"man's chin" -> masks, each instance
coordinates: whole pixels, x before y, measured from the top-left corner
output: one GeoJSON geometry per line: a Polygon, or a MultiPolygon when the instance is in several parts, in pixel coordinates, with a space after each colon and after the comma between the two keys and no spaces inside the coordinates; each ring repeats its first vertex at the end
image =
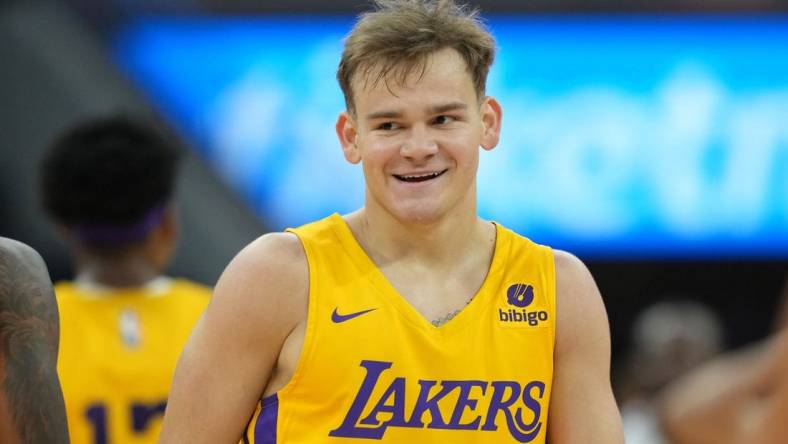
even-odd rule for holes
{"type": "Polygon", "coordinates": [[[417,204],[419,205],[412,205],[396,208],[391,213],[401,222],[407,224],[429,225],[437,222],[441,220],[445,213],[438,205],[422,203],[417,204]]]}

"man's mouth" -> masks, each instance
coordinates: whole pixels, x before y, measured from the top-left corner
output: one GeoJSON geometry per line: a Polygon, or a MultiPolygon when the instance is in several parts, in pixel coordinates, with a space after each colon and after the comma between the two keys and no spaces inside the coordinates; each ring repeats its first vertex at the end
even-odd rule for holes
{"type": "Polygon", "coordinates": [[[440,171],[431,173],[400,175],[394,174],[393,176],[400,181],[413,183],[418,182],[422,182],[434,179],[440,176],[448,170],[446,169],[440,171]]]}

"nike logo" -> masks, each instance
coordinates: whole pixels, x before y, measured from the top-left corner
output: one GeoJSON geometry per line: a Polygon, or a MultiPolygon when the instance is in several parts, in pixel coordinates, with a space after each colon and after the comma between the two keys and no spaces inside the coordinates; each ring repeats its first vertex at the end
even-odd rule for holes
{"type": "Polygon", "coordinates": [[[344,315],[338,313],[336,307],[332,313],[331,318],[334,323],[341,323],[352,319],[362,315],[370,312],[376,310],[376,308],[364,310],[344,315]]]}

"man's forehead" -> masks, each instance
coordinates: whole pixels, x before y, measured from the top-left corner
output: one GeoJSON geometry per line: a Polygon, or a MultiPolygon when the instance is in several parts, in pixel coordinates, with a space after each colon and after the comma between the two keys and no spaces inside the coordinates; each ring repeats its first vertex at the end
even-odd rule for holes
{"type": "Polygon", "coordinates": [[[384,88],[390,92],[395,89],[409,87],[419,83],[430,70],[439,70],[446,74],[452,75],[459,72],[473,85],[472,74],[467,64],[457,51],[452,48],[445,48],[422,56],[410,59],[404,59],[398,62],[391,62],[382,58],[371,60],[367,63],[359,66],[357,72],[352,76],[350,84],[354,94],[371,91],[380,87],[384,88]]]}
{"type": "MultiPolygon", "coordinates": [[[[428,90],[417,91],[425,103],[421,103],[423,108],[457,108],[456,104],[468,102],[477,98],[472,78],[466,67],[465,61],[454,50],[450,50],[456,54],[434,54],[429,58],[409,64],[387,65],[383,62],[361,69],[351,82],[352,93],[356,107],[363,106],[369,112],[378,112],[403,106],[398,100],[409,93],[409,89],[418,89],[423,82],[427,82],[430,86],[428,90]]],[[[367,113],[358,109],[362,115],[367,113]]]]}

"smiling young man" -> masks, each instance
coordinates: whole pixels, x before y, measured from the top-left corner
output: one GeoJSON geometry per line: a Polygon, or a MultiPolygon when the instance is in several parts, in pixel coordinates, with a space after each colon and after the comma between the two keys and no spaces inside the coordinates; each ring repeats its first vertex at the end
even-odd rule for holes
{"type": "Polygon", "coordinates": [[[265,235],[244,249],[230,264],[217,285],[214,298],[181,357],[165,419],[162,442],[345,443],[375,441],[390,443],[545,443],[623,443],[620,420],[609,382],[610,345],[606,314],[596,286],[584,265],[571,255],[539,245],[477,215],[476,178],[480,149],[491,150],[498,144],[502,107],[484,92],[486,76],[494,56],[494,41],[475,15],[449,1],[402,1],[379,1],[377,10],[363,15],[347,39],[338,74],[348,109],[339,116],[336,129],[346,160],[362,166],[367,185],[364,208],[344,216],[337,215],[282,233],[265,235]]]}

